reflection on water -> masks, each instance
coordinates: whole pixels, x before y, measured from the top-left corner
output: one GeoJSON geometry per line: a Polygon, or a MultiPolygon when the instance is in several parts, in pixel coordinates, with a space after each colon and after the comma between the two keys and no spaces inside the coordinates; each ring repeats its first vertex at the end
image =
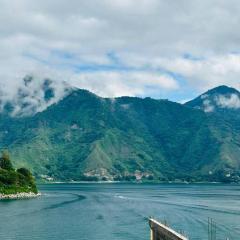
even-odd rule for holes
{"type": "Polygon", "coordinates": [[[207,239],[207,220],[209,216],[217,222],[217,240],[225,240],[227,236],[230,239],[239,239],[240,229],[240,186],[234,185],[215,185],[153,184],[54,184],[39,186],[44,196],[36,199],[22,200],[9,200],[0,202],[0,239],[13,240],[33,240],[37,239],[46,240],[79,240],[91,239],[106,240],[144,240],[149,239],[149,232],[147,220],[148,216],[153,216],[160,220],[167,220],[168,223],[177,230],[184,230],[191,239],[207,239]]]}

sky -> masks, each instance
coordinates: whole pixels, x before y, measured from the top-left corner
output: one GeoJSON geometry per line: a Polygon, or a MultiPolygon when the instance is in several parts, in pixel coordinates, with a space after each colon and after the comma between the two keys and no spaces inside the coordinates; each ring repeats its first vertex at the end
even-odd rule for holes
{"type": "Polygon", "coordinates": [[[61,86],[63,80],[73,86],[87,89],[103,97],[134,96],[161,98],[165,98],[175,101],[184,102],[211,88],[221,85],[227,85],[240,89],[240,33],[239,29],[240,17],[240,4],[238,0],[114,0],[8,0],[0,0],[0,87],[10,94],[14,94],[14,89],[22,83],[22,79],[27,75],[33,75],[38,79],[51,78],[61,86]]]}

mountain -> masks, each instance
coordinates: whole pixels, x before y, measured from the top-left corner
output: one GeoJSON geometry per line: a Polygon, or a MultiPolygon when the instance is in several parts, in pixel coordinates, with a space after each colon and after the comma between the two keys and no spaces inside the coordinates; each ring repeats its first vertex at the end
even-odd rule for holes
{"type": "MultiPolygon", "coordinates": [[[[149,98],[126,97],[114,98],[102,98],[85,90],[75,89],[70,92],[58,102],[52,104],[41,112],[31,115],[18,117],[1,113],[0,118],[0,144],[10,150],[15,166],[24,166],[30,168],[37,178],[52,180],[122,180],[141,179],[156,180],[219,181],[238,181],[240,174],[240,131],[236,120],[225,117],[229,114],[225,111],[204,111],[204,99],[207,95],[208,100],[216,104],[215,97],[220,96],[231,99],[233,95],[238,94],[237,90],[222,86],[211,90],[192,101],[184,105],[166,100],[157,100],[149,98]]],[[[237,107],[231,108],[228,104],[227,110],[239,111],[237,107]]],[[[216,105],[220,110],[225,109],[220,105],[216,105]]]]}
{"type": "Polygon", "coordinates": [[[192,108],[199,109],[207,113],[209,117],[216,119],[214,120],[219,122],[217,124],[222,130],[224,125],[229,128],[228,131],[233,133],[238,134],[240,130],[240,92],[233,88],[226,86],[219,86],[208,91],[204,93],[195,99],[186,103],[184,105],[192,108]]]}
{"type": "Polygon", "coordinates": [[[227,86],[220,86],[215,88],[214,88],[204,93],[195,99],[188,102],[185,105],[195,108],[200,109],[206,112],[219,112],[228,110],[235,111],[240,111],[240,92],[233,88],[231,88],[227,86]]]}
{"type": "Polygon", "coordinates": [[[224,176],[233,176],[234,179],[238,178],[238,173],[240,158],[240,96],[240,92],[233,88],[226,86],[219,86],[208,91],[204,93],[195,99],[185,104],[186,106],[204,111],[212,125],[213,133],[219,141],[219,154],[218,158],[219,164],[219,169],[227,174],[224,176]]]}

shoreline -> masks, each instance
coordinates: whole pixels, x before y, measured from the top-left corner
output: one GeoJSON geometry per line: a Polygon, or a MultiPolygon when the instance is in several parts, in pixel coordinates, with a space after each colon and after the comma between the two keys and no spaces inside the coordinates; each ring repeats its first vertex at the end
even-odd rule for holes
{"type": "Polygon", "coordinates": [[[41,185],[61,184],[183,184],[187,185],[202,184],[206,184],[213,185],[217,184],[232,185],[239,185],[240,183],[238,182],[231,182],[227,183],[221,182],[209,182],[205,181],[199,182],[187,182],[181,181],[183,182],[177,181],[167,181],[169,182],[161,181],[53,181],[49,182],[37,182],[37,185],[41,185]]]}
{"type": "Polygon", "coordinates": [[[21,193],[11,194],[1,194],[0,192],[0,200],[4,200],[8,199],[11,200],[18,199],[22,199],[35,198],[41,196],[41,193],[37,193],[29,192],[28,193],[24,192],[19,192],[21,193]]]}

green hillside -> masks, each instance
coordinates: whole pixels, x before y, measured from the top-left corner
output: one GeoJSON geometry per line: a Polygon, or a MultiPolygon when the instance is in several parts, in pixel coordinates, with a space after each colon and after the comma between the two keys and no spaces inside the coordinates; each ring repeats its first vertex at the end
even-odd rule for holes
{"type": "Polygon", "coordinates": [[[238,121],[234,114],[230,117],[225,111],[217,114],[205,112],[200,108],[189,104],[183,105],[165,100],[158,100],[147,98],[122,97],[113,99],[101,98],[85,90],[74,90],[64,99],[31,117],[13,118],[4,113],[0,117],[0,144],[10,150],[15,166],[24,166],[30,168],[38,179],[59,180],[132,180],[137,179],[153,180],[221,181],[238,181],[240,158],[240,139],[238,121]]]}
{"type": "Polygon", "coordinates": [[[31,192],[36,193],[38,192],[35,183],[35,181],[30,171],[25,168],[20,168],[16,170],[14,169],[10,160],[10,158],[7,152],[3,152],[2,156],[0,159],[0,194],[11,194],[22,193],[22,192],[26,193],[31,192]]]}

